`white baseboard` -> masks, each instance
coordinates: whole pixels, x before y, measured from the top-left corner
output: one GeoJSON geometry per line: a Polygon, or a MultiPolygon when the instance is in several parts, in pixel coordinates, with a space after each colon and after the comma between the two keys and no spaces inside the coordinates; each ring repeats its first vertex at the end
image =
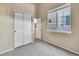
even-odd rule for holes
{"type": "Polygon", "coordinates": [[[56,43],[53,43],[53,45],[57,46],[64,49],[74,53],[79,55],[79,53],[75,51],[65,47],[61,46],[56,43]]]}
{"type": "MultiPolygon", "coordinates": [[[[0,53],[0,54],[4,54],[3,53],[11,51],[15,49],[16,48],[12,48],[5,51],[1,52],[0,53]]],[[[31,41],[31,43],[34,43],[34,41],[31,41]]],[[[28,44],[29,44],[29,43],[28,42],[28,44]]],[[[25,45],[26,45],[26,44],[25,43],[25,45]]]]}
{"type": "Polygon", "coordinates": [[[5,50],[7,51],[0,52],[0,54],[2,54],[6,52],[8,52],[14,50],[12,47],[11,49],[5,50]]]}
{"type": "Polygon", "coordinates": [[[50,42],[46,40],[42,40],[44,41],[55,46],[59,47],[71,52],[76,54],[79,55],[79,52],[77,52],[68,48],[62,46],[55,42],[50,42]]]}

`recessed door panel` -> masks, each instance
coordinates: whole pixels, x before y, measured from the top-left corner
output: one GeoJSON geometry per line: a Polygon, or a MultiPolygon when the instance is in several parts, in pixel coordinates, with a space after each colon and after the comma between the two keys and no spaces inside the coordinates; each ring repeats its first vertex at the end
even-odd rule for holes
{"type": "Polygon", "coordinates": [[[24,44],[27,44],[32,42],[32,35],[31,32],[32,34],[31,22],[31,15],[27,14],[25,14],[24,17],[24,44]]]}
{"type": "Polygon", "coordinates": [[[23,45],[23,13],[17,12],[15,12],[15,32],[14,30],[15,34],[14,47],[17,47],[23,45]]]}

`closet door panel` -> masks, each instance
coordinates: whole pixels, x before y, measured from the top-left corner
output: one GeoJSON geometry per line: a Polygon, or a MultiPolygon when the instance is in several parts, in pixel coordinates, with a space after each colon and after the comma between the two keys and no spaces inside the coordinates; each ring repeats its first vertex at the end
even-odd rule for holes
{"type": "Polygon", "coordinates": [[[15,36],[14,43],[14,47],[18,47],[23,45],[23,13],[17,12],[15,12],[15,30],[14,28],[15,36]]]}
{"type": "Polygon", "coordinates": [[[24,17],[24,45],[29,43],[32,42],[32,29],[31,26],[32,28],[31,21],[31,15],[25,14],[24,17]]]}

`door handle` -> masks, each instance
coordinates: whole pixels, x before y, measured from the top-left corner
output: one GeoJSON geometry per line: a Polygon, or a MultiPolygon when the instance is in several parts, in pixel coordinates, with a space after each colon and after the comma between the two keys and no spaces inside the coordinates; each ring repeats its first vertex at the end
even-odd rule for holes
{"type": "Polygon", "coordinates": [[[16,32],[15,30],[14,32],[16,32]]]}

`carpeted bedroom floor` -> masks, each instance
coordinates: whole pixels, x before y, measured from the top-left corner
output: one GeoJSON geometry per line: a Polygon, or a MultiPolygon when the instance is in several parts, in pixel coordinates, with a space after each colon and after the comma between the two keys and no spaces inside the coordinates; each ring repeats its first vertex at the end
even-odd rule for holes
{"type": "Polygon", "coordinates": [[[49,44],[45,42],[40,40],[36,40],[34,43],[30,43],[26,45],[19,47],[11,51],[1,54],[0,56],[78,56],[76,54],[69,52],[63,49],[57,47],[49,44]]]}

